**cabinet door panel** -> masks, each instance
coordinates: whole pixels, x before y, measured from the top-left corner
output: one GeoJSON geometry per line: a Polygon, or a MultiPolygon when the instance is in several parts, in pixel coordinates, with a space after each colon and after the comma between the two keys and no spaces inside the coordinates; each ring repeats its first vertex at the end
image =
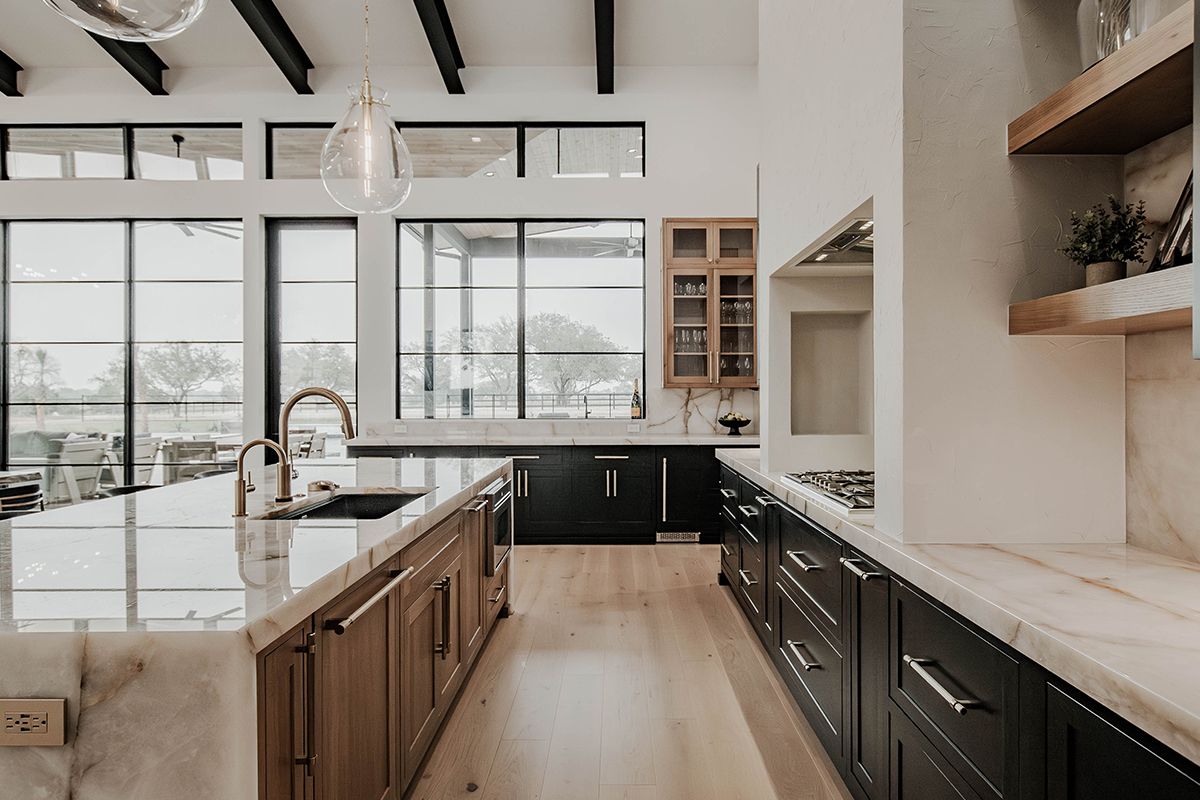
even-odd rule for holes
{"type": "Polygon", "coordinates": [[[777,508],[779,540],[777,561],[774,566],[776,575],[804,602],[816,620],[837,644],[843,644],[843,584],[846,572],[840,562],[842,542],[790,508],[780,504],[777,508]]]}
{"type": "Polygon", "coordinates": [[[757,242],[757,227],[754,220],[730,221],[714,223],[713,238],[713,246],[714,263],[727,266],[752,266],[756,264],[757,242]]]}
{"type": "Polygon", "coordinates": [[[440,594],[436,584],[425,589],[405,610],[402,622],[403,628],[401,726],[405,785],[410,782],[437,727],[436,715],[438,694],[435,645],[440,635],[438,605],[440,594]]]}
{"type": "Polygon", "coordinates": [[[465,595],[461,555],[446,569],[437,600],[437,644],[434,649],[439,653],[434,663],[437,694],[436,703],[441,714],[453,698],[464,677],[466,664],[464,656],[464,631],[461,611],[463,603],[469,600],[465,595]]]}
{"type": "Polygon", "coordinates": [[[399,560],[393,562],[318,616],[319,700],[318,732],[320,739],[317,775],[322,798],[351,797],[373,800],[398,800],[400,793],[398,724],[399,712],[399,615],[400,591],[398,587],[369,607],[343,635],[329,628],[330,622],[345,619],[365,605],[399,573],[399,560]]]}
{"type": "Polygon", "coordinates": [[[262,661],[262,687],[263,705],[260,752],[262,797],[266,800],[302,800],[312,795],[307,766],[296,763],[308,755],[310,744],[309,725],[310,667],[308,649],[311,626],[305,625],[275,647],[262,661]]]}
{"type": "Polygon", "coordinates": [[[715,257],[713,253],[712,225],[709,220],[699,219],[695,220],[664,220],[664,260],[668,265],[703,266],[713,262],[715,257]]]}
{"type": "Polygon", "coordinates": [[[484,576],[486,515],[481,511],[468,511],[464,520],[462,554],[460,621],[465,663],[471,663],[482,644],[484,635],[484,576]]]}
{"type": "Polygon", "coordinates": [[[887,794],[888,736],[888,623],[889,605],[888,580],[881,569],[851,552],[851,562],[869,574],[884,575],[866,580],[855,578],[849,580],[851,617],[850,650],[852,669],[851,677],[850,742],[850,768],[854,779],[871,800],[884,800],[887,794]]]}
{"type": "Polygon", "coordinates": [[[1047,694],[1047,783],[1049,798],[1085,798],[1089,800],[1127,800],[1131,798],[1170,798],[1174,800],[1195,800],[1200,797],[1200,782],[1114,726],[1054,686],[1049,686],[1047,694]]]}
{"type": "Polygon", "coordinates": [[[900,713],[894,711],[889,714],[891,753],[890,800],[980,800],[980,798],[929,741],[900,713]]]}
{"type": "Polygon", "coordinates": [[[669,386],[708,386],[715,382],[713,353],[716,349],[713,324],[713,298],[715,294],[711,269],[668,269],[665,274],[664,354],[665,368],[665,383],[669,386]]]}
{"type": "Polygon", "coordinates": [[[722,568],[733,584],[737,585],[739,563],[739,547],[740,549],[738,526],[728,511],[723,507],[719,513],[720,535],[720,544],[722,551],[722,568]]]}
{"type": "Polygon", "coordinates": [[[689,447],[656,447],[657,493],[655,508],[658,529],[664,531],[691,531],[711,534],[720,504],[719,483],[720,479],[719,464],[715,457],[715,448],[693,446],[689,447]]]}

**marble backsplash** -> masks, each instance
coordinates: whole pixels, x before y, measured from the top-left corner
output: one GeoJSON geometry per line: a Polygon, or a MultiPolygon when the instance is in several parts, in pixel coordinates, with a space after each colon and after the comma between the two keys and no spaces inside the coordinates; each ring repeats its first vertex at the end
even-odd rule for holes
{"type": "MultiPolygon", "coordinates": [[[[1197,467],[1200,463],[1200,363],[1192,359],[1192,329],[1185,329],[1126,336],[1126,509],[1128,543],[1167,555],[1200,562],[1200,492],[1197,488],[1197,467]]],[[[1158,230],[1167,224],[1192,167],[1192,129],[1191,125],[1131,153],[1125,159],[1125,201],[1146,200],[1147,222],[1158,230]]],[[[1156,231],[1147,249],[1146,262],[1150,261],[1162,233],[1156,231]]],[[[1129,264],[1130,275],[1141,274],[1147,265],[1129,264]]]]}
{"type": "MultiPolygon", "coordinates": [[[[642,435],[703,435],[728,433],[717,422],[717,418],[732,411],[739,412],[753,421],[742,432],[747,435],[759,434],[759,394],[757,390],[738,389],[698,388],[694,389],[653,389],[647,400],[647,417],[640,422],[642,435]]],[[[454,433],[477,433],[481,435],[580,436],[625,435],[631,419],[571,419],[489,420],[485,419],[423,420],[400,420],[407,428],[406,435],[415,436],[454,433]]],[[[362,433],[368,437],[385,437],[393,434],[396,421],[389,420],[381,422],[365,422],[362,433]]]]}
{"type": "Polygon", "coordinates": [[[1127,543],[1167,555],[1200,562],[1200,489],[1197,484],[1197,467],[1200,463],[1200,362],[1192,360],[1192,330],[1188,328],[1126,337],[1126,415],[1127,543]]]}

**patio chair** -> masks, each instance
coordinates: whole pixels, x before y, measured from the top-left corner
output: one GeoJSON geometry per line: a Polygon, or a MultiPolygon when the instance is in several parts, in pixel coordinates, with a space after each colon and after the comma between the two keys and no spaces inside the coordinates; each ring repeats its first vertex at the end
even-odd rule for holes
{"type": "Polygon", "coordinates": [[[101,439],[89,439],[63,441],[56,460],[46,468],[52,473],[47,501],[51,505],[69,502],[73,504],[96,495],[99,490],[100,479],[111,444],[101,439]]]}
{"type": "Polygon", "coordinates": [[[165,483],[170,484],[193,478],[196,474],[213,468],[217,463],[218,443],[212,440],[180,440],[166,443],[163,448],[165,483]]]}

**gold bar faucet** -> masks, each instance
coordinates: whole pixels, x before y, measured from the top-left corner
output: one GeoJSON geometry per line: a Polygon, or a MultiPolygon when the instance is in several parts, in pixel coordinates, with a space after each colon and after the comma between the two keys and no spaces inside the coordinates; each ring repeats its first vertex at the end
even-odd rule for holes
{"type": "MultiPolygon", "coordinates": [[[[352,416],[348,405],[342,397],[332,390],[319,387],[309,387],[300,390],[290,397],[284,405],[280,413],[279,430],[280,445],[285,453],[289,453],[289,417],[294,406],[301,400],[307,397],[316,396],[323,397],[331,401],[337,407],[342,418],[341,430],[347,440],[353,439],[355,434],[352,416]]],[[[290,496],[290,480],[288,493],[290,496]]],[[[281,497],[276,499],[291,499],[281,497]]]]}
{"type": "Polygon", "coordinates": [[[244,445],[240,450],[237,457],[237,478],[235,482],[234,517],[246,517],[247,492],[253,491],[253,484],[244,479],[244,457],[253,447],[262,445],[275,451],[279,459],[277,466],[276,502],[285,502],[292,499],[291,482],[291,469],[286,450],[273,441],[266,439],[256,439],[244,445]]]}

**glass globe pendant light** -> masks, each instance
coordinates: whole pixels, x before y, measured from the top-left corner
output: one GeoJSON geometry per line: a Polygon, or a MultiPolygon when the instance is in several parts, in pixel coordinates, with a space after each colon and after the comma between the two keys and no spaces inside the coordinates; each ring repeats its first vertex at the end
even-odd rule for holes
{"type": "Polygon", "coordinates": [[[364,3],[366,33],[364,79],[360,87],[348,87],[352,99],[349,109],[330,133],[322,147],[320,173],[326,190],[339,205],[356,213],[386,214],[404,203],[411,189],[412,161],[407,147],[386,110],[386,92],[379,91],[377,97],[369,79],[369,5],[364,3]]]}
{"type": "Polygon", "coordinates": [[[114,39],[136,42],[159,41],[174,37],[186,29],[201,15],[208,0],[43,0],[46,4],[71,22],[93,33],[114,39]]]}

